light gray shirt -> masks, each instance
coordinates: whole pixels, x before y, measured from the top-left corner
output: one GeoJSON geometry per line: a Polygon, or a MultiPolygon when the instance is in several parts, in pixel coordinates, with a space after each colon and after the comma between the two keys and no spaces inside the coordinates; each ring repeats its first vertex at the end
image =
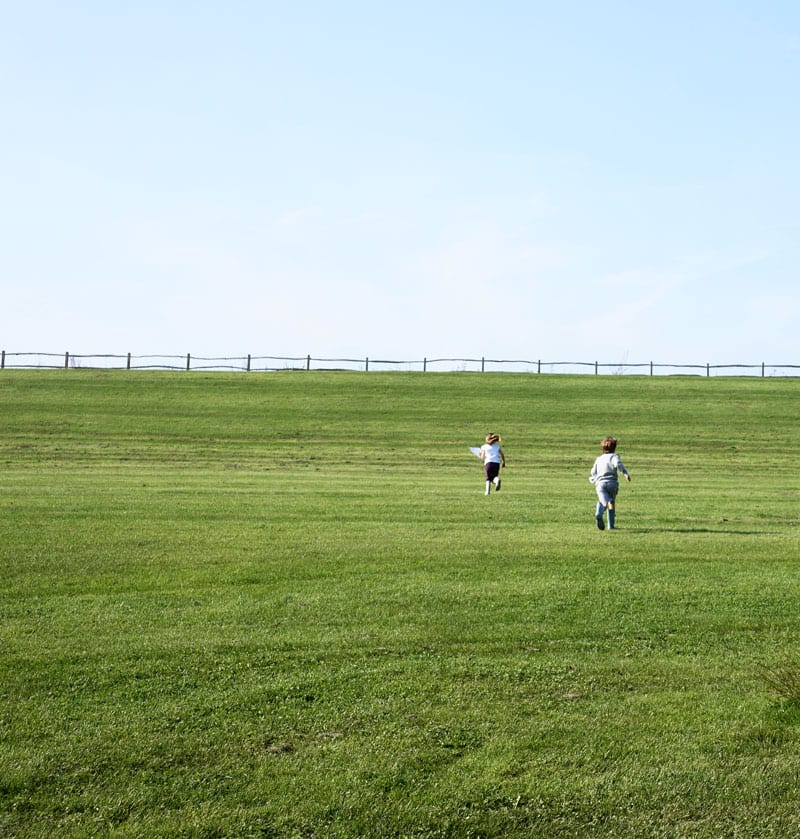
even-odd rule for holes
{"type": "Polygon", "coordinates": [[[590,483],[618,483],[618,471],[627,477],[628,473],[619,456],[615,453],[604,453],[597,458],[593,465],[589,479],[590,483]]]}

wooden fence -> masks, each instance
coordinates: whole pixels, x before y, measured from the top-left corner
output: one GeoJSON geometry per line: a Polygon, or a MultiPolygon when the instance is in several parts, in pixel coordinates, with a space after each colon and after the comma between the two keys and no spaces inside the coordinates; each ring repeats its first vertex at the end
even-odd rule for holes
{"type": "Polygon", "coordinates": [[[576,373],[599,375],[669,375],[791,377],[800,375],[800,364],[768,364],[764,362],[753,364],[669,364],[652,362],[622,363],[583,362],[477,358],[424,358],[417,360],[395,360],[363,358],[319,358],[309,355],[293,357],[251,355],[228,357],[208,357],[187,355],[164,355],[41,353],[16,353],[4,351],[0,354],[0,369],[66,369],[75,368],[98,369],[268,372],[284,370],[326,370],[375,371],[396,370],[430,372],[477,372],[576,373]]]}

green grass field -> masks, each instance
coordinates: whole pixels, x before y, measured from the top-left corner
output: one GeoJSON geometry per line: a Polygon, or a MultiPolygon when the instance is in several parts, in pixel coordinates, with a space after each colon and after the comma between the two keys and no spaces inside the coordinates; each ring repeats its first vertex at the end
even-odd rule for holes
{"type": "Polygon", "coordinates": [[[800,834],[800,625],[798,380],[389,373],[198,374],[67,370],[0,373],[0,562],[0,836],[19,837],[791,837],[800,834]],[[617,533],[595,529],[589,468],[609,432],[634,479],[620,489],[617,533]],[[485,498],[480,462],[467,451],[491,429],[501,432],[508,463],[501,492],[485,498]]]}

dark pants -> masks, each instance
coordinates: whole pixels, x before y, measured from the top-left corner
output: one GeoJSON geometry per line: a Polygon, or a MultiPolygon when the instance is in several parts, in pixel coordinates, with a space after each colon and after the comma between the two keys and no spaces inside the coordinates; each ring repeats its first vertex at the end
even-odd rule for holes
{"type": "Polygon", "coordinates": [[[500,463],[492,462],[487,462],[485,465],[486,480],[492,481],[499,476],[500,470],[500,463]]]}

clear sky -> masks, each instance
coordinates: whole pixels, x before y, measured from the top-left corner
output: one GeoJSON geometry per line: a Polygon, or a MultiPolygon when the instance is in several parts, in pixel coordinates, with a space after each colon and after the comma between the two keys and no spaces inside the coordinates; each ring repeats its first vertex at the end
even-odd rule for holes
{"type": "Polygon", "coordinates": [[[656,363],[800,363],[800,4],[793,0],[608,0],[402,0],[236,0],[0,1],[0,348],[13,352],[240,354],[405,359],[439,356],[656,363]]]}

